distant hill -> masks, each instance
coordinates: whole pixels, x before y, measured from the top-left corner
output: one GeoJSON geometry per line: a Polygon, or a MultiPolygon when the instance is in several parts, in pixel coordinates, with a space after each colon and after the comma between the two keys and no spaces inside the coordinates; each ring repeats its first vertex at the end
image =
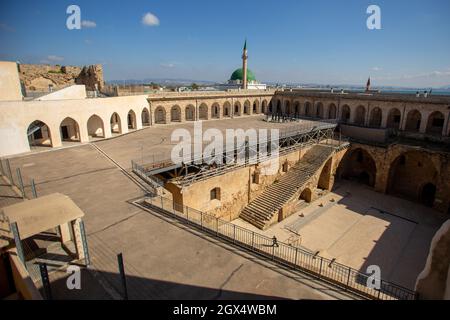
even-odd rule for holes
{"type": "Polygon", "coordinates": [[[195,83],[198,85],[211,85],[217,83],[213,81],[198,80],[188,79],[176,79],[154,78],[145,78],[147,79],[137,80],[132,79],[124,80],[110,80],[105,82],[111,85],[139,85],[146,84],[155,83],[166,86],[187,86],[193,84],[191,83],[195,83]]]}

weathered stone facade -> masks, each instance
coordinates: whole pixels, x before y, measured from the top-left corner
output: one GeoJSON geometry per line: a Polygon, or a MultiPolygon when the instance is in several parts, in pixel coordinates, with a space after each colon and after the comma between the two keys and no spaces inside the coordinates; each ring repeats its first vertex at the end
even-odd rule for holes
{"type": "Polygon", "coordinates": [[[19,64],[19,73],[20,79],[26,91],[41,91],[45,92],[49,90],[50,84],[56,90],[75,84],[82,84],[86,85],[86,89],[91,91],[95,90],[95,86],[96,84],[100,90],[104,85],[102,65],[93,65],[81,68],[76,66],[43,65],[28,64],[19,64]]]}

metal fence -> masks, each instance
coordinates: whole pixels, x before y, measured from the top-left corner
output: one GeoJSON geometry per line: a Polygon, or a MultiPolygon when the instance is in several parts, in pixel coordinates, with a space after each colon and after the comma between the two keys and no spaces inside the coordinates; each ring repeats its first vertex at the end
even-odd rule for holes
{"type": "Polygon", "coordinates": [[[28,199],[37,198],[37,194],[36,187],[34,179],[30,179],[30,185],[31,194],[26,192],[26,186],[22,176],[21,169],[16,167],[16,171],[12,171],[9,159],[0,159],[0,174],[5,177],[8,183],[13,187],[17,187],[21,194],[23,199],[28,199]]]}
{"type": "Polygon", "coordinates": [[[352,268],[323,257],[304,248],[292,246],[265,236],[198,210],[176,203],[172,200],[159,196],[154,196],[135,202],[137,205],[158,210],[164,213],[203,231],[215,237],[225,240],[292,269],[307,273],[314,277],[340,287],[345,290],[370,299],[391,300],[417,300],[416,292],[390,282],[382,280],[378,289],[367,286],[370,276],[352,268]]]}

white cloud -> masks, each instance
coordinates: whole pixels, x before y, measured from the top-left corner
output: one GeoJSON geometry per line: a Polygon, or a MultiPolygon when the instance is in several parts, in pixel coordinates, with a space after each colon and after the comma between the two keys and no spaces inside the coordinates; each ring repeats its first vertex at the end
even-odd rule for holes
{"type": "Polygon", "coordinates": [[[160,66],[166,68],[174,68],[176,66],[175,63],[161,63],[160,66]]]}
{"type": "Polygon", "coordinates": [[[82,20],[84,21],[81,21],[81,24],[82,28],[95,28],[97,26],[95,21],[86,20],[82,20]]]}
{"type": "Polygon", "coordinates": [[[376,66],[371,68],[373,69],[371,70],[378,72],[376,71],[381,71],[382,69],[382,68],[376,66]]]}
{"type": "Polygon", "coordinates": [[[64,60],[64,57],[59,56],[55,55],[49,55],[48,57],[47,55],[47,60],[53,62],[59,62],[64,60]]]}
{"type": "Polygon", "coordinates": [[[89,45],[93,43],[93,41],[89,39],[85,39],[84,42],[84,43],[89,45]]]}
{"type": "Polygon", "coordinates": [[[159,26],[160,22],[158,18],[158,17],[153,14],[149,12],[143,16],[143,17],[141,21],[143,25],[150,26],[159,26]]]}

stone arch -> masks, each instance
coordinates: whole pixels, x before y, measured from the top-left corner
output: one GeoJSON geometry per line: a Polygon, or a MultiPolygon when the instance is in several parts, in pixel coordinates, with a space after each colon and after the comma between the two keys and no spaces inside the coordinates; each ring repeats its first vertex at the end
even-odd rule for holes
{"type": "Polygon", "coordinates": [[[93,138],[99,137],[100,138],[104,138],[105,136],[104,125],[103,121],[99,116],[94,114],[89,118],[87,123],[88,135],[93,138]]]}
{"type": "MultiPolygon", "coordinates": [[[[423,198],[422,192],[425,185],[430,184],[437,185],[438,175],[439,177],[438,171],[428,154],[424,152],[413,150],[415,151],[407,151],[400,155],[390,164],[387,186],[387,192],[391,194],[401,196],[410,200],[421,201],[423,198]]],[[[424,192],[428,192],[426,188],[424,192]]]]}
{"type": "Polygon", "coordinates": [[[284,110],[285,110],[284,114],[289,116],[289,114],[290,116],[292,112],[291,108],[291,105],[289,100],[285,100],[284,106],[284,110]]]}
{"type": "Polygon", "coordinates": [[[61,140],[63,141],[80,142],[81,140],[80,134],[79,127],[78,123],[73,118],[67,117],[61,122],[60,127],[61,140]]]}
{"type": "Polygon", "coordinates": [[[306,103],[305,101],[304,108],[304,115],[307,117],[312,117],[313,114],[312,105],[308,100],[306,103]]]}
{"type": "Polygon", "coordinates": [[[231,117],[231,106],[230,102],[226,101],[223,105],[223,117],[231,117]]]}
{"type": "Polygon", "coordinates": [[[278,98],[277,103],[275,108],[275,112],[273,113],[277,114],[281,114],[282,113],[281,100],[279,99],[278,98]]]}
{"type": "Polygon", "coordinates": [[[378,128],[381,127],[382,119],[382,112],[381,108],[377,107],[375,107],[370,111],[369,124],[370,127],[378,128]]]}
{"type": "Polygon", "coordinates": [[[356,124],[362,126],[365,124],[365,120],[366,110],[364,106],[363,105],[359,105],[356,109],[355,119],[354,120],[354,124],[356,124]]]}
{"type": "Polygon", "coordinates": [[[238,101],[236,101],[234,105],[234,113],[233,111],[234,116],[241,116],[241,103],[238,101]]]}
{"type": "Polygon", "coordinates": [[[417,110],[415,109],[408,112],[406,122],[405,129],[406,131],[415,132],[419,132],[421,124],[421,117],[422,119],[421,113],[417,110]]]}
{"type": "Polygon", "coordinates": [[[135,113],[133,110],[130,110],[127,115],[127,125],[129,130],[136,130],[137,128],[136,114],[135,113]]]}
{"type": "Polygon", "coordinates": [[[40,146],[51,147],[53,146],[50,128],[47,124],[39,120],[35,120],[29,125],[27,129],[27,135],[29,142],[29,147],[36,146],[40,146]]]}
{"type": "Polygon", "coordinates": [[[155,110],[155,117],[154,117],[156,125],[157,124],[165,124],[166,122],[166,111],[164,107],[160,106],[158,106],[155,110]]]}
{"type": "Polygon", "coordinates": [[[189,104],[185,109],[185,120],[188,121],[195,121],[195,107],[191,104],[189,104]]]}
{"type": "Polygon", "coordinates": [[[145,126],[150,126],[150,114],[147,108],[144,108],[141,113],[141,117],[142,125],[145,126]]]}
{"type": "Polygon", "coordinates": [[[254,100],[252,108],[252,113],[254,114],[258,114],[260,113],[259,100],[255,99],[257,100],[254,100]]]}
{"type": "Polygon", "coordinates": [[[181,122],[181,109],[179,105],[175,105],[171,107],[170,118],[171,122],[181,122]]]}
{"type": "Polygon", "coordinates": [[[305,202],[310,203],[312,200],[312,190],[309,188],[305,188],[302,192],[299,197],[300,200],[304,200],[305,202]]]}
{"type": "Polygon", "coordinates": [[[211,118],[215,118],[216,119],[220,118],[220,107],[219,103],[214,103],[211,107],[211,118]]]}
{"type": "Polygon", "coordinates": [[[337,115],[337,108],[335,104],[333,103],[332,102],[329,106],[328,111],[328,119],[336,119],[337,115]]]}
{"type": "Polygon", "coordinates": [[[324,118],[324,107],[322,102],[318,102],[317,104],[316,102],[316,112],[315,116],[318,118],[324,118]]]}
{"type": "Polygon", "coordinates": [[[400,128],[401,114],[400,110],[396,108],[391,108],[393,109],[389,110],[387,121],[387,128],[398,129],[400,128]]]}
{"type": "Polygon", "coordinates": [[[120,117],[117,112],[114,112],[111,116],[110,121],[111,134],[117,133],[115,134],[121,134],[122,132],[121,121],[120,117]]]}
{"type": "Polygon", "coordinates": [[[266,114],[267,112],[268,114],[267,105],[267,100],[263,100],[262,103],[262,113],[266,114]]]}
{"type": "Polygon", "coordinates": [[[300,115],[301,106],[299,101],[295,101],[294,104],[294,108],[293,110],[295,115],[298,116],[300,115]]]}
{"type": "Polygon", "coordinates": [[[250,107],[251,104],[249,100],[246,100],[244,103],[244,112],[242,112],[246,115],[250,115],[251,113],[250,109],[251,105],[250,107]]]}
{"type": "Polygon", "coordinates": [[[337,174],[339,178],[355,180],[363,184],[373,187],[376,181],[377,169],[376,163],[374,159],[370,153],[366,150],[362,148],[355,148],[357,149],[348,150],[341,161],[338,167],[337,174]]]}
{"type": "Polygon", "coordinates": [[[202,103],[199,108],[199,119],[202,120],[208,120],[208,106],[204,103],[202,103]]]}
{"type": "Polygon", "coordinates": [[[317,187],[320,189],[327,190],[331,190],[332,186],[332,158],[330,158],[325,164],[322,169],[319,177],[317,187]]]}
{"type": "Polygon", "coordinates": [[[445,120],[444,115],[439,111],[435,111],[428,116],[427,124],[426,133],[431,134],[442,134],[445,120]]]}
{"type": "Polygon", "coordinates": [[[351,110],[349,106],[348,105],[344,105],[341,110],[341,121],[344,123],[348,123],[350,119],[351,115],[351,110]]]}

